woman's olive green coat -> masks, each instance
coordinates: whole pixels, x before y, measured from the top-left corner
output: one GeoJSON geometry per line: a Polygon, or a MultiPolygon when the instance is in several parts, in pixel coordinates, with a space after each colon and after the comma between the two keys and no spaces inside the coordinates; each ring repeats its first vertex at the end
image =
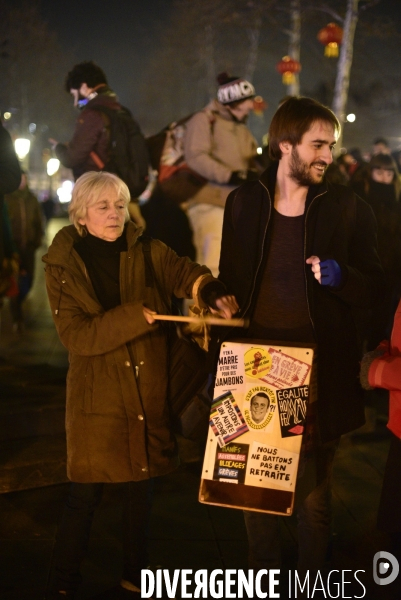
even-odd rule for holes
{"type": "MultiPolygon", "coordinates": [[[[143,305],[162,313],[166,310],[154,287],[146,287],[144,259],[139,229],[129,222],[126,228],[128,251],[121,253],[120,270],[121,305],[105,312],[98,301],[82,260],[74,248],[74,244],[79,238],[76,228],[72,225],[64,228],[58,233],[43,260],[46,264],[46,281],[51,310],[60,339],[69,352],[70,365],[67,377],[66,429],[67,435],[67,475],[73,482],[119,482],[144,479],[164,474],[172,470],[177,464],[176,444],[170,428],[168,407],[166,402],[167,376],[167,345],[165,331],[162,326],[148,324],[143,315],[143,305]]],[[[197,296],[204,285],[213,279],[208,268],[179,257],[159,240],[151,240],[151,252],[156,276],[167,297],[175,296],[190,298],[195,288],[197,296]]]]}

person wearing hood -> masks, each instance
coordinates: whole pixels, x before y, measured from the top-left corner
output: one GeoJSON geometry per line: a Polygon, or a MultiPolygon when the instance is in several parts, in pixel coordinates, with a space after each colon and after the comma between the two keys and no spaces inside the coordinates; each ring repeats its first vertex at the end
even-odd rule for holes
{"type": "Polygon", "coordinates": [[[219,87],[217,93],[217,99],[213,99],[204,109],[194,114],[187,124],[184,145],[185,160],[189,167],[208,181],[187,203],[188,215],[194,234],[194,242],[197,253],[197,261],[208,266],[214,275],[217,275],[220,252],[224,207],[228,194],[245,181],[257,179],[256,162],[256,141],[246,125],[247,117],[253,108],[254,86],[248,81],[242,78],[229,76],[224,72],[218,76],[219,87]]]}
{"type": "Polygon", "coordinates": [[[69,212],[72,223],[58,232],[43,260],[46,264],[46,285],[53,318],[60,339],[69,352],[66,411],[67,474],[72,483],[57,535],[46,599],[75,599],[81,579],[80,565],[86,553],[94,511],[100,502],[105,484],[124,483],[125,497],[123,545],[124,563],[121,583],[112,591],[101,598],[140,598],[141,569],[148,567],[147,537],[153,479],[171,472],[178,465],[177,446],[171,428],[168,400],[168,340],[166,328],[155,323],[156,312],[166,312],[164,297],[192,298],[200,305],[223,317],[230,317],[239,309],[234,297],[226,297],[224,285],[214,279],[207,268],[178,255],[159,240],[150,240],[150,252],[157,286],[146,286],[146,262],[141,229],[128,220],[129,189],[115,174],[104,172],[88,172],[80,177],[74,187],[69,212]]]}
{"type": "Polygon", "coordinates": [[[373,311],[370,321],[367,344],[367,350],[372,350],[384,339],[389,339],[391,331],[394,313],[401,296],[401,204],[400,200],[401,184],[399,173],[395,162],[389,154],[377,154],[370,159],[366,178],[358,186],[354,186],[354,190],[369,203],[375,214],[378,226],[378,251],[387,279],[387,289],[383,290],[382,303],[373,311]]]}

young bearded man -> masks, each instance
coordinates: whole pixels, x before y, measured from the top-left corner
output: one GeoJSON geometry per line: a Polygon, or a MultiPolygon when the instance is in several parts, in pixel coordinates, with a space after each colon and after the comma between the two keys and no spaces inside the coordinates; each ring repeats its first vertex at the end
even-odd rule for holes
{"type": "MultiPolygon", "coordinates": [[[[317,345],[312,373],[305,439],[309,440],[308,451],[300,454],[308,477],[308,485],[299,468],[296,504],[299,546],[298,573],[320,570],[325,560],[330,528],[330,472],[340,436],[362,425],[364,421],[362,393],[358,381],[359,356],[353,309],[373,306],[384,286],[384,277],[377,251],[375,218],[369,206],[346,187],[327,183],[324,178],[325,170],[332,161],[332,151],[340,130],[340,124],[332,111],[312,99],[291,97],[281,106],[273,117],[269,132],[270,155],[274,162],[262,175],[259,181],[246,183],[230,194],[225,208],[219,278],[226,284],[228,293],[235,295],[240,306],[240,316],[251,318],[247,338],[261,340],[276,340],[288,345],[294,342],[317,345]]],[[[257,569],[280,568],[279,521],[275,515],[244,511],[250,551],[249,567],[257,569]]]]}

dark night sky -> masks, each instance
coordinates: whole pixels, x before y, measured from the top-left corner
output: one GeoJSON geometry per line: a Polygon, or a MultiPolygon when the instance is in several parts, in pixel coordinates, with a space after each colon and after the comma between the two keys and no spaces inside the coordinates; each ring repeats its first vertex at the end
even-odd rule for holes
{"type": "Polygon", "coordinates": [[[134,108],[132,98],[135,96],[136,82],[143,74],[145,66],[144,57],[148,56],[156,38],[158,30],[168,16],[172,0],[42,0],[42,13],[50,28],[55,31],[62,46],[73,51],[78,61],[93,60],[99,64],[107,74],[111,87],[117,91],[122,102],[134,108]]]}
{"type": "MultiPolygon", "coordinates": [[[[56,32],[62,46],[73,51],[77,62],[91,59],[98,63],[107,74],[111,87],[117,92],[121,102],[137,113],[142,101],[138,94],[138,82],[146,78],[147,59],[160,40],[159,32],[169,17],[174,0],[42,0],[42,14],[52,30],[56,32]]],[[[395,54],[385,40],[374,39],[371,43],[362,64],[366,72],[365,84],[377,74],[378,78],[398,77],[401,58],[401,44],[395,54]]],[[[270,104],[265,116],[265,130],[279,99],[283,96],[284,89],[271,64],[269,70],[262,69],[259,63],[256,77],[264,88],[261,92],[270,104]]],[[[393,114],[372,124],[376,134],[393,136],[393,144],[398,146],[401,141],[401,120],[397,110],[393,114]]],[[[391,18],[397,25],[398,32],[401,33],[401,0],[381,0],[369,13],[391,18]]],[[[311,62],[309,66],[305,63],[301,76],[301,89],[310,93],[321,75],[311,62]]],[[[372,134],[365,131],[369,120],[359,120],[353,128],[356,138],[364,143],[372,134]]],[[[315,45],[315,33],[313,37],[314,49],[310,49],[310,39],[304,39],[303,60],[310,51],[312,59],[320,61],[320,50],[315,45]]],[[[354,72],[362,61],[354,60],[354,72]]],[[[355,110],[350,100],[348,109],[355,110]]],[[[159,90],[162,103],[163,90],[159,90]]],[[[180,118],[179,114],[171,117],[180,118]]]]}

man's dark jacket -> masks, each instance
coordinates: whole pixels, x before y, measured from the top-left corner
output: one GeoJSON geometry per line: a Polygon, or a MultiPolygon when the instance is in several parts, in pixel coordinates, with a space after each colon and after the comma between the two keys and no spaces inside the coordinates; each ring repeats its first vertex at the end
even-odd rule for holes
{"type": "Polygon", "coordinates": [[[76,122],[74,133],[72,138],[68,144],[58,143],[55,149],[56,155],[63,166],[72,169],[75,180],[87,171],[98,171],[99,168],[89,154],[93,151],[97,154],[103,163],[107,163],[109,155],[110,138],[110,134],[107,117],[101,111],[96,109],[96,107],[103,106],[109,109],[118,110],[122,107],[118,102],[115,94],[107,86],[103,86],[98,91],[98,95],[87,103],[81,112],[76,122]]]}
{"type": "MultiPolygon", "coordinates": [[[[314,277],[310,265],[305,264],[305,272],[308,306],[318,351],[318,414],[320,435],[323,442],[331,440],[362,425],[364,421],[362,390],[359,384],[359,355],[356,330],[352,313],[353,308],[369,308],[377,302],[385,285],[384,275],[377,253],[376,224],[372,210],[366,203],[346,187],[325,182],[319,186],[310,186],[305,211],[304,259],[316,254],[321,260],[332,257],[340,266],[343,274],[341,286],[335,289],[320,285],[314,277]]],[[[235,295],[241,308],[240,316],[251,316],[257,296],[265,258],[268,251],[270,231],[269,224],[273,206],[277,164],[265,171],[258,182],[246,183],[229,195],[225,209],[219,278],[227,287],[227,292],[235,295]]]]}

